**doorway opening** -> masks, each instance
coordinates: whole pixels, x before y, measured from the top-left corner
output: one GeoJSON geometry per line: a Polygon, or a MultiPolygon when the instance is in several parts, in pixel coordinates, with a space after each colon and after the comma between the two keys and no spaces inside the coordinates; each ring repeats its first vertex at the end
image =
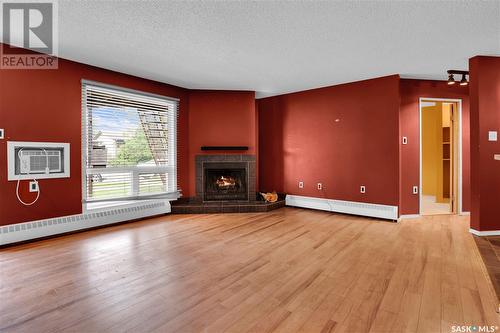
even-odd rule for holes
{"type": "Polygon", "coordinates": [[[420,105],[420,215],[456,214],[461,212],[461,100],[429,98],[420,98],[420,105]]]}

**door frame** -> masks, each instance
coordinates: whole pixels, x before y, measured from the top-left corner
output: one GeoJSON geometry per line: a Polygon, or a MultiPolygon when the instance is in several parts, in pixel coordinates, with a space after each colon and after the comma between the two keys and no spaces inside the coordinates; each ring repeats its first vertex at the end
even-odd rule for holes
{"type": "Polygon", "coordinates": [[[444,98],[440,98],[420,97],[419,100],[419,215],[422,215],[422,101],[446,102],[450,102],[457,103],[458,107],[458,152],[457,161],[458,159],[458,176],[457,174],[458,182],[457,191],[458,207],[458,211],[455,213],[459,215],[463,214],[462,207],[462,193],[463,189],[462,178],[462,99],[444,98]]]}

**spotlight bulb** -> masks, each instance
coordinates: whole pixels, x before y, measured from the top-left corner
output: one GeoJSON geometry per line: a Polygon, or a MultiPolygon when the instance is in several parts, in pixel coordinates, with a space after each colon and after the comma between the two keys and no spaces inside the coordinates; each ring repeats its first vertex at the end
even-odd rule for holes
{"type": "Polygon", "coordinates": [[[460,85],[463,86],[469,85],[468,84],[468,82],[464,73],[462,76],[461,82],[460,80],[460,85]]]}
{"type": "Polygon", "coordinates": [[[448,80],[447,84],[450,85],[454,85],[455,83],[454,77],[453,74],[449,74],[448,79],[448,80]]]}

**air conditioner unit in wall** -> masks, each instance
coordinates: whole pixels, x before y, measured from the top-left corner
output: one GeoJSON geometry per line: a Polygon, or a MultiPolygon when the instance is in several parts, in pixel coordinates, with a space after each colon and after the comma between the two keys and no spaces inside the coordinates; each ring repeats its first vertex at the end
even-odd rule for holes
{"type": "Polygon", "coordinates": [[[8,141],[7,146],[8,180],[38,179],[57,178],[65,178],[70,176],[70,143],[26,142],[8,141]]]}

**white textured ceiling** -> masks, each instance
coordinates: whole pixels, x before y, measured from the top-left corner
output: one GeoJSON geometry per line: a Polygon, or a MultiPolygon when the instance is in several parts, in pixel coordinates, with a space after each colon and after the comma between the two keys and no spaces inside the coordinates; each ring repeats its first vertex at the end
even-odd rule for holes
{"type": "Polygon", "coordinates": [[[468,58],[477,55],[500,55],[500,1],[420,1],[374,2],[257,1],[177,2],[169,1],[85,1],[59,0],[59,53],[61,57],[188,88],[246,90],[255,90],[258,97],[268,96],[398,73],[405,77],[436,79],[446,79],[445,70],[450,69],[468,69],[468,58]]]}

